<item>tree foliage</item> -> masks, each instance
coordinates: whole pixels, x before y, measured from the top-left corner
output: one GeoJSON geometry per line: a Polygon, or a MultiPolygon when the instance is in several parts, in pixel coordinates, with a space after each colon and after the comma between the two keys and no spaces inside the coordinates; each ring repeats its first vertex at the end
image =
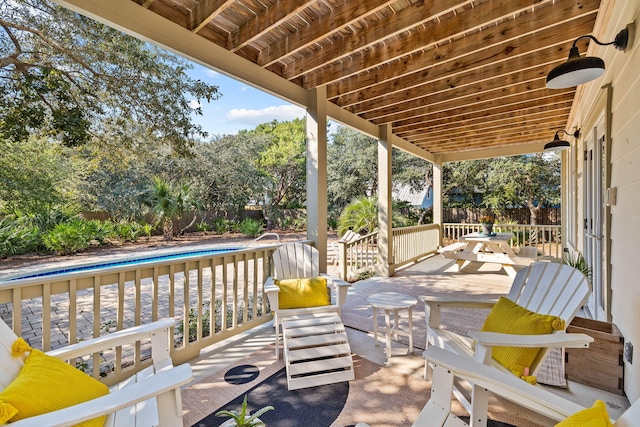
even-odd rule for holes
{"type": "Polygon", "coordinates": [[[19,143],[4,139],[0,139],[0,196],[0,210],[5,213],[13,214],[24,213],[42,213],[50,211],[53,207],[68,204],[73,199],[75,184],[74,163],[68,156],[68,152],[58,143],[32,137],[19,143]]]}
{"type": "MultiPolygon", "coordinates": [[[[377,195],[378,186],[378,149],[376,140],[356,131],[346,127],[339,127],[337,131],[332,135],[331,142],[328,147],[328,197],[330,214],[337,215],[353,200],[365,196],[377,195]]],[[[412,189],[418,191],[428,184],[431,185],[432,165],[426,161],[394,148],[392,152],[392,172],[394,185],[410,185],[412,189]]]]}
{"type": "Polygon", "coordinates": [[[468,161],[444,165],[444,205],[448,207],[471,207],[478,206],[496,209],[515,208],[528,208],[531,213],[531,222],[535,224],[537,211],[543,207],[556,205],[560,203],[560,180],[561,174],[560,157],[556,154],[536,154],[468,161]]]}
{"type": "Polygon", "coordinates": [[[207,136],[200,126],[192,123],[189,101],[193,99],[211,101],[219,97],[218,88],[191,78],[184,72],[192,67],[188,62],[114,29],[72,12],[47,0],[0,0],[0,137],[22,140],[35,133],[57,137],[69,146],[81,145],[96,137],[104,144],[130,142],[129,135],[139,133],[164,139],[176,149],[183,150],[193,136],[207,136]]]}

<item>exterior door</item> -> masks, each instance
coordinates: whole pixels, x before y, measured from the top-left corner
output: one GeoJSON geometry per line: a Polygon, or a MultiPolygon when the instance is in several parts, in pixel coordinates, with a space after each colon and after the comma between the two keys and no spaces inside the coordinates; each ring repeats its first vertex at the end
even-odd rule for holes
{"type": "Polygon", "coordinates": [[[583,252],[586,263],[591,271],[591,279],[593,292],[588,301],[586,309],[590,317],[599,320],[606,320],[605,295],[606,282],[603,277],[604,270],[603,241],[604,199],[604,169],[603,164],[605,144],[604,123],[602,119],[586,139],[585,163],[584,172],[584,210],[585,214],[584,223],[584,248],[583,252]]]}

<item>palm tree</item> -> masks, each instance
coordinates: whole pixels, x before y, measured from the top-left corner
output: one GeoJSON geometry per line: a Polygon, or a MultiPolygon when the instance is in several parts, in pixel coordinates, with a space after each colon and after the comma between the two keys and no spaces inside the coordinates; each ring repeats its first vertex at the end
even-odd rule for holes
{"type": "MultiPolygon", "coordinates": [[[[345,207],[338,220],[338,231],[341,236],[350,229],[357,233],[364,234],[368,234],[378,229],[378,201],[376,197],[360,197],[353,200],[350,204],[345,207]]],[[[409,219],[403,215],[399,213],[394,208],[392,216],[392,222],[394,227],[400,227],[409,225],[409,219]]]]}
{"type": "Polygon", "coordinates": [[[172,240],[174,236],[173,221],[181,216],[180,205],[179,201],[170,183],[157,176],[154,176],[149,191],[146,203],[162,225],[163,237],[166,240],[172,240]]]}

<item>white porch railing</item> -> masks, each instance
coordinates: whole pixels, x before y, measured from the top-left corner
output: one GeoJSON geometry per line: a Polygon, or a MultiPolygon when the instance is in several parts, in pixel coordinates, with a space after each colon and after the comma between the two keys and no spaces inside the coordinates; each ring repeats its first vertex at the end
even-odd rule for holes
{"type": "MultiPolygon", "coordinates": [[[[393,229],[393,257],[391,264],[394,269],[415,261],[428,255],[435,253],[440,243],[440,227],[436,224],[422,225],[393,229]]],[[[339,242],[339,265],[340,277],[345,280],[357,276],[358,272],[372,267],[377,263],[378,253],[377,241],[378,235],[377,231],[350,242],[339,242]]]]}
{"type": "MultiPolygon", "coordinates": [[[[538,253],[538,257],[553,259],[558,260],[562,258],[561,226],[557,225],[536,225],[514,224],[494,224],[494,231],[499,232],[510,232],[514,233],[514,237],[510,243],[512,247],[532,246],[537,248],[538,253]]],[[[481,224],[474,224],[446,223],[442,225],[442,245],[444,246],[456,242],[460,236],[481,231],[481,224]]]]}
{"type": "MultiPolygon", "coordinates": [[[[119,330],[165,317],[175,318],[173,361],[176,365],[197,357],[202,348],[268,321],[272,318],[263,295],[263,283],[271,270],[270,258],[277,245],[273,245],[211,255],[196,255],[177,260],[160,260],[141,265],[115,266],[91,272],[74,272],[53,276],[0,282],[0,314],[5,322],[34,347],[46,351],[85,339],[99,336],[107,331],[119,330]]],[[[119,381],[145,366],[149,343],[141,342],[130,348],[119,347],[108,353],[96,354],[88,359],[75,361],[76,365],[97,378],[108,376],[102,380],[109,384],[119,381]]]]}

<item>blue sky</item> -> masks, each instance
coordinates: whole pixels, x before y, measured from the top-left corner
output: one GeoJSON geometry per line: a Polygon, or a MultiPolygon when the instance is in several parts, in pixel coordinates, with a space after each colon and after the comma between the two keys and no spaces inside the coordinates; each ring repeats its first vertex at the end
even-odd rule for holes
{"type": "Polygon", "coordinates": [[[218,99],[209,103],[203,102],[202,107],[203,115],[194,115],[194,121],[199,124],[212,136],[216,135],[235,134],[242,129],[252,129],[262,123],[269,122],[275,119],[279,121],[286,121],[304,117],[306,112],[302,109],[278,98],[235,80],[215,71],[208,69],[197,64],[193,64],[195,69],[186,71],[192,78],[199,79],[207,83],[217,85],[222,96],[218,99]]]}

